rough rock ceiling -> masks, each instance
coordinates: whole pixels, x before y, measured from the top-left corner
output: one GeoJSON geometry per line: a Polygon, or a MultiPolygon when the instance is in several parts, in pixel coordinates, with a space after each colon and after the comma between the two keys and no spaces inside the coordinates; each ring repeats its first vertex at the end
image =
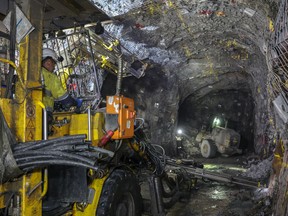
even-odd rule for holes
{"type": "MultiPolygon", "coordinates": [[[[141,59],[148,58],[163,66],[166,72],[169,71],[176,74],[183,83],[184,89],[180,89],[182,100],[192,92],[214,83],[204,81],[207,76],[214,76],[215,78],[224,74],[234,72],[238,74],[245,73],[256,73],[258,69],[253,66],[257,64],[263,65],[261,62],[255,62],[255,59],[264,58],[264,54],[267,48],[267,39],[269,36],[269,21],[275,18],[276,3],[272,1],[241,1],[237,0],[225,1],[218,0],[188,1],[183,0],[151,1],[108,1],[95,1],[95,4],[103,9],[107,14],[114,16],[114,23],[105,27],[112,34],[121,39],[122,44],[129,50],[134,53],[141,59]],[[184,90],[190,85],[193,89],[184,90]]],[[[223,82],[223,87],[228,83],[223,82]]],[[[219,83],[216,79],[215,83],[219,83]]]]}

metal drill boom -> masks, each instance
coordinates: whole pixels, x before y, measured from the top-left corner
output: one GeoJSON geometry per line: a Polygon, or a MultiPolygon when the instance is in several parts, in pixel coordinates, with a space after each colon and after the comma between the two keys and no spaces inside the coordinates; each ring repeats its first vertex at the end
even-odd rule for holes
{"type": "Polygon", "coordinates": [[[187,173],[195,178],[201,179],[205,179],[215,181],[227,183],[235,184],[252,188],[259,188],[264,187],[263,184],[262,185],[260,181],[255,181],[241,177],[233,176],[229,174],[212,172],[208,171],[203,168],[198,168],[197,166],[193,165],[188,165],[176,163],[175,161],[171,160],[167,160],[167,165],[172,169],[180,169],[178,168],[184,169],[187,173]]]}

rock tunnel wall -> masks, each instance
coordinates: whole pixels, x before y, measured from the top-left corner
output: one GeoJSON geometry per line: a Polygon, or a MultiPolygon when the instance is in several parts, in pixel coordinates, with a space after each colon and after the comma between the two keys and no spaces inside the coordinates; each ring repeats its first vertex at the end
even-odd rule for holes
{"type": "Polygon", "coordinates": [[[151,142],[163,146],[166,151],[166,154],[171,155],[175,155],[176,151],[175,134],[175,128],[177,121],[179,99],[178,98],[178,85],[176,75],[164,73],[160,67],[153,67],[148,70],[146,76],[139,80],[128,80],[123,84],[126,86],[124,91],[128,94],[134,95],[137,112],[137,116],[145,119],[146,124],[145,128],[150,136],[151,142]]]}
{"type": "MultiPolygon", "coordinates": [[[[186,104],[182,104],[189,110],[189,106],[193,108],[194,104],[199,100],[201,101],[204,97],[208,98],[219,91],[223,91],[235,90],[241,92],[248,92],[251,96],[252,99],[249,103],[249,110],[246,110],[249,116],[252,116],[253,125],[252,132],[254,135],[254,139],[250,144],[250,145],[254,143],[254,148],[258,154],[268,154],[269,150],[271,154],[271,146],[269,143],[269,121],[267,108],[268,104],[267,93],[267,80],[268,68],[266,62],[265,56],[255,45],[253,48],[254,53],[247,52],[247,58],[246,58],[236,62],[230,57],[235,53],[221,53],[226,57],[217,58],[219,57],[210,58],[208,63],[204,63],[199,61],[194,60],[189,62],[180,69],[187,76],[182,76],[179,78],[180,82],[179,86],[180,96],[180,105],[184,99],[186,100],[186,104]],[[187,103],[188,98],[190,98],[191,103],[187,103]]],[[[237,109],[231,109],[225,111],[222,107],[222,111],[229,116],[237,116],[237,109]]],[[[232,98],[227,95],[223,100],[222,104],[229,105],[232,98]]],[[[214,110],[217,109],[218,104],[214,104],[215,108],[214,110]]],[[[217,111],[221,113],[221,108],[217,111]]],[[[209,115],[217,113],[211,112],[209,115]]],[[[242,103],[244,104],[245,100],[243,99],[242,103]]]]}

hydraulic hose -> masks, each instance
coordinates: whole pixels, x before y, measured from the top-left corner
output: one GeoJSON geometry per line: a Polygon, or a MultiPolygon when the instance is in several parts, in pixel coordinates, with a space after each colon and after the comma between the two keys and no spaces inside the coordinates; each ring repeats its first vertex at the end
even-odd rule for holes
{"type": "Polygon", "coordinates": [[[62,151],[73,152],[84,151],[88,151],[90,147],[89,147],[87,143],[83,143],[79,144],[79,143],[74,144],[66,143],[63,143],[59,144],[55,144],[48,146],[42,147],[41,150],[47,150],[62,151]]]}
{"type": "Polygon", "coordinates": [[[35,151],[31,152],[26,152],[14,155],[16,162],[32,160],[32,161],[37,160],[43,158],[47,158],[51,157],[56,158],[64,158],[71,159],[76,161],[80,161],[84,162],[93,166],[95,163],[93,160],[82,157],[81,156],[67,153],[58,151],[48,151],[42,152],[38,151],[35,151]]]}
{"type": "Polygon", "coordinates": [[[87,137],[84,134],[85,138],[81,138],[84,136],[82,135],[76,135],[72,137],[71,136],[65,137],[55,138],[57,139],[43,140],[36,141],[21,143],[17,144],[13,149],[14,151],[26,149],[30,147],[30,146],[39,145],[48,145],[56,143],[66,142],[67,141],[73,139],[73,140],[78,139],[81,141],[87,137]]]}
{"type": "Polygon", "coordinates": [[[100,159],[102,158],[102,154],[98,152],[89,152],[85,151],[87,152],[76,152],[76,154],[84,157],[87,157],[95,159],[100,159]]]}
{"type": "Polygon", "coordinates": [[[119,96],[120,96],[121,92],[122,77],[123,75],[123,63],[122,56],[120,53],[118,56],[118,72],[117,76],[116,91],[116,95],[119,96]]]}
{"type": "Polygon", "coordinates": [[[30,147],[22,148],[21,150],[17,150],[14,152],[20,151],[24,151],[37,150],[42,149],[46,147],[49,149],[49,148],[53,148],[53,146],[58,145],[58,146],[65,145],[76,145],[85,144],[83,140],[66,140],[68,141],[64,141],[57,143],[38,143],[33,146],[34,145],[28,146],[30,147]]]}
{"type": "Polygon", "coordinates": [[[113,157],[114,156],[114,152],[101,148],[92,146],[89,148],[91,149],[98,152],[102,153],[109,156],[109,157],[113,157]]]}
{"type": "Polygon", "coordinates": [[[49,140],[44,140],[26,143],[21,144],[16,146],[13,150],[13,154],[17,164],[20,169],[25,172],[32,171],[33,169],[40,168],[51,165],[59,165],[78,166],[97,171],[99,166],[96,167],[97,159],[102,159],[102,156],[105,155],[112,158],[114,156],[114,152],[104,149],[97,147],[91,146],[91,141],[85,141],[86,135],[75,135],[73,136],[67,136],[49,140]]]}
{"type": "Polygon", "coordinates": [[[81,143],[85,142],[83,141],[86,137],[86,135],[74,135],[72,136],[66,136],[54,139],[48,140],[34,141],[36,142],[23,143],[19,144],[14,147],[14,151],[23,150],[30,150],[35,149],[46,146],[54,144],[69,143],[81,143]]]}
{"type": "Polygon", "coordinates": [[[81,163],[82,162],[73,161],[69,161],[61,159],[53,159],[51,160],[41,160],[28,162],[19,164],[19,168],[26,172],[30,171],[35,168],[36,164],[38,166],[36,167],[44,166],[55,165],[59,165],[76,166],[81,167],[94,170],[95,171],[97,171],[99,169],[98,167],[85,164],[81,163]]]}

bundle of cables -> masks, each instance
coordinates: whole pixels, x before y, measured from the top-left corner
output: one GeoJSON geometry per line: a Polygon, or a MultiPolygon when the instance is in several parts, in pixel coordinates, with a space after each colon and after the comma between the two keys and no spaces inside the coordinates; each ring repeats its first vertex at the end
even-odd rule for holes
{"type": "Polygon", "coordinates": [[[144,141],[141,141],[140,144],[141,148],[145,150],[148,156],[151,160],[155,166],[155,168],[154,173],[157,175],[161,175],[164,173],[166,164],[166,156],[164,148],[161,146],[156,144],[152,144],[148,142],[144,141]]]}
{"type": "Polygon", "coordinates": [[[140,146],[140,151],[146,153],[148,157],[151,161],[155,168],[155,169],[153,172],[157,175],[161,175],[164,173],[166,164],[166,156],[164,148],[161,146],[156,144],[152,144],[147,137],[143,130],[139,127],[135,131],[135,135],[134,137],[140,146]]]}
{"type": "Polygon", "coordinates": [[[39,168],[45,167],[51,165],[62,165],[75,166],[87,168],[97,171],[99,168],[97,164],[98,159],[100,159],[104,156],[109,158],[114,156],[113,152],[97,147],[92,146],[90,142],[85,141],[86,135],[72,135],[53,139],[20,143],[14,146],[13,150],[13,154],[17,164],[20,169],[25,172],[28,172],[34,169],[39,168]]]}

